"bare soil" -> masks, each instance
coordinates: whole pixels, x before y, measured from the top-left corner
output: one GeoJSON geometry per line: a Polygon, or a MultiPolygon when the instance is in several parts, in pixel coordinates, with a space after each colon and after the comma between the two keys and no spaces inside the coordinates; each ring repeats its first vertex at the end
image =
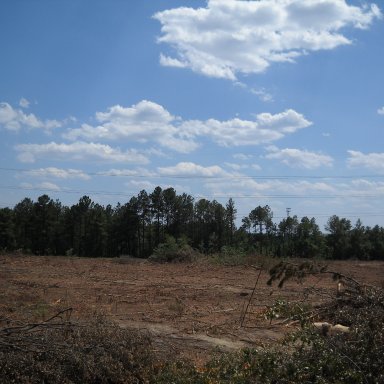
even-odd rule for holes
{"type": "MultiPolygon", "coordinates": [[[[336,292],[336,283],[326,276],[311,277],[301,285],[291,281],[281,289],[266,284],[269,277],[267,270],[261,271],[260,278],[256,284],[260,272],[257,267],[245,266],[223,266],[200,262],[188,264],[158,264],[136,259],[95,259],[68,257],[46,257],[11,255],[0,255],[0,328],[6,322],[20,321],[24,322],[43,321],[64,308],[73,307],[72,320],[85,320],[101,312],[123,327],[146,330],[152,335],[154,342],[153,347],[156,352],[165,357],[170,356],[186,357],[198,363],[203,361],[215,351],[231,351],[246,347],[255,347],[277,342],[296,325],[281,319],[270,321],[265,318],[266,309],[278,299],[316,303],[326,300],[336,292]]],[[[382,286],[384,281],[384,262],[373,262],[346,261],[328,263],[329,269],[345,274],[363,283],[382,286]]]]}

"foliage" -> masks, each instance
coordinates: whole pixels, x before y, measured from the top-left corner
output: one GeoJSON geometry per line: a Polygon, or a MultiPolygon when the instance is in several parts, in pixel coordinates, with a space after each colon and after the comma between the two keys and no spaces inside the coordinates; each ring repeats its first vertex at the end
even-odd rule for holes
{"type": "Polygon", "coordinates": [[[244,265],[249,263],[249,256],[245,251],[240,248],[233,247],[227,246],[223,246],[221,252],[212,254],[208,257],[209,261],[214,264],[225,265],[229,266],[244,265]]]}
{"type": "Polygon", "coordinates": [[[78,203],[67,207],[43,194],[35,202],[28,198],[24,199],[13,208],[0,208],[0,251],[21,250],[25,252],[40,255],[62,255],[69,254],[88,257],[117,257],[123,254],[128,254],[134,257],[146,258],[154,254],[155,249],[166,242],[167,235],[177,239],[185,237],[190,239],[189,245],[204,254],[219,255],[223,261],[227,256],[227,249],[237,250],[230,257],[240,259],[243,251],[269,257],[318,258],[346,259],[353,258],[368,260],[373,259],[384,260],[384,228],[377,226],[372,228],[363,226],[359,219],[353,227],[349,220],[335,215],[330,218],[325,228],[327,232],[322,234],[314,218],[289,216],[276,223],[272,222],[273,212],[268,205],[256,207],[241,220],[242,224],[240,228],[236,228],[237,211],[232,197],[224,206],[216,200],[210,201],[203,198],[195,201],[193,197],[185,193],[179,194],[172,188],[163,189],[157,186],[151,194],[143,190],[124,204],[102,206],[96,203],[88,196],[81,197],[78,203]]]}
{"type": "Polygon", "coordinates": [[[154,251],[154,253],[149,258],[150,261],[159,262],[190,262],[195,261],[198,253],[192,249],[192,247],[188,244],[188,240],[185,238],[176,239],[171,236],[166,236],[165,242],[160,244],[154,251]]]}
{"type": "Polygon", "coordinates": [[[277,299],[273,305],[267,309],[264,317],[272,322],[272,320],[280,318],[287,319],[293,321],[299,321],[302,326],[306,326],[309,320],[308,315],[311,310],[310,304],[306,303],[292,303],[286,300],[282,299],[277,299]]]}

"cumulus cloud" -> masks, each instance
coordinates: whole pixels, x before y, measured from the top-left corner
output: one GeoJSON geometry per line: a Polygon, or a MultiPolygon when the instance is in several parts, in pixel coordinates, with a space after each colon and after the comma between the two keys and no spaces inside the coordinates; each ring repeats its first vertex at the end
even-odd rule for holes
{"type": "Polygon", "coordinates": [[[208,0],[206,7],[196,8],[180,7],[156,13],[153,17],[161,23],[161,34],[158,41],[169,45],[176,53],[176,58],[161,54],[160,61],[162,65],[177,67],[187,67],[196,72],[211,77],[224,78],[236,81],[238,73],[246,74],[264,72],[273,62],[292,62],[298,57],[310,51],[329,50],[342,45],[351,44],[351,40],[342,33],[342,28],[347,27],[364,29],[369,27],[374,20],[381,17],[381,13],[376,4],[357,6],[348,5],[345,0],[262,0],[256,1],[234,0],[208,0]]]}
{"type": "Polygon", "coordinates": [[[52,129],[61,127],[62,123],[56,120],[41,120],[33,114],[25,114],[22,110],[13,108],[10,104],[5,102],[0,102],[0,128],[3,127],[8,130],[13,131],[19,131],[22,127],[43,129],[48,131],[52,129]]]}
{"type": "Polygon", "coordinates": [[[280,149],[274,146],[266,148],[269,152],[264,158],[271,159],[280,160],[284,164],[290,167],[295,168],[313,169],[325,166],[330,168],[333,164],[333,158],[327,155],[321,153],[313,152],[291,148],[280,149]]]}
{"type": "Polygon", "coordinates": [[[48,167],[46,168],[42,168],[29,170],[24,172],[24,174],[31,176],[43,178],[48,178],[71,179],[77,179],[88,180],[92,177],[80,170],[74,169],[62,169],[54,167],[48,167]]]}
{"type": "Polygon", "coordinates": [[[191,162],[181,162],[176,165],[168,167],[159,167],[158,170],[159,174],[165,176],[178,176],[185,177],[189,176],[196,177],[221,177],[230,176],[230,174],[226,172],[220,167],[216,165],[212,166],[205,167],[191,162]]]}
{"type": "Polygon", "coordinates": [[[383,115],[384,115],[384,106],[380,108],[377,110],[377,112],[378,114],[383,115]]]}
{"type": "Polygon", "coordinates": [[[221,121],[214,119],[210,119],[206,121],[187,121],[182,124],[182,127],[188,135],[195,136],[207,136],[220,145],[229,147],[232,146],[257,145],[273,142],[282,138],[289,133],[293,133],[312,124],[302,115],[291,109],[274,115],[268,113],[262,113],[257,115],[254,120],[242,120],[237,118],[225,121],[221,121]]]}
{"type": "Polygon", "coordinates": [[[84,123],[80,128],[70,129],[64,136],[66,139],[75,140],[79,138],[89,140],[114,140],[129,139],[144,143],[150,141],[154,141],[165,147],[174,149],[179,152],[186,153],[193,151],[197,148],[197,144],[190,138],[185,138],[179,130],[177,124],[179,118],[170,114],[167,110],[160,105],[150,101],[144,100],[128,108],[119,105],[113,106],[106,112],[96,112],[96,119],[100,124],[95,127],[84,123]]]}
{"type": "Polygon", "coordinates": [[[349,157],[347,163],[349,167],[354,168],[364,168],[379,172],[384,174],[384,153],[371,153],[365,154],[359,151],[348,150],[349,157]]]}
{"type": "Polygon", "coordinates": [[[14,147],[19,152],[18,159],[22,162],[34,163],[37,159],[46,158],[73,161],[86,161],[91,160],[112,162],[121,163],[134,163],[143,164],[148,163],[148,159],[143,155],[134,149],[123,151],[118,148],[113,148],[107,145],[97,143],[75,142],[70,144],[52,142],[45,144],[21,144],[14,147]]]}
{"type": "Polygon", "coordinates": [[[242,120],[238,118],[225,121],[220,121],[216,119],[202,120],[184,120],[173,115],[160,105],[153,102],[144,100],[130,107],[114,106],[104,113],[96,112],[96,117],[100,124],[96,126],[85,124],[78,128],[68,130],[64,137],[71,140],[83,139],[88,140],[116,140],[129,139],[144,143],[153,141],[162,146],[183,153],[190,153],[199,147],[198,138],[203,136],[209,138],[218,144],[224,146],[258,145],[275,141],[300,129],[309,127],[312,123],[301,114],[291,109],[276,114],[264,113],[256,115],[254,120],[242,120]]]}

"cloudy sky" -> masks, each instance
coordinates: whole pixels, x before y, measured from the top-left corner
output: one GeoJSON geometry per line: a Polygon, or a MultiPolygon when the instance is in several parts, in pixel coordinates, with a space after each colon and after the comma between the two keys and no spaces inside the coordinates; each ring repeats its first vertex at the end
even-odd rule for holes
{"type": "Polygon", "coordinates": [[[234,198],[240,220],[258,205],[270,204],[277,222],[286,215],[286,207],[299,216],[315,216],[321,227],[333,213],[350,219],[353,223],[360,217],[365,225],[384,224],[384,9],[382,1],[328,0],[155,0],[54,0],[2,0],[0,6],[0,207],[12,206],[25,197],[35,198],[44,193],[71,206],[84,194],[102,204],[124,203],[143,189],[151,192],[157,186],[174,187],[177,191],[226,203],[230,197],[234,198]]]}

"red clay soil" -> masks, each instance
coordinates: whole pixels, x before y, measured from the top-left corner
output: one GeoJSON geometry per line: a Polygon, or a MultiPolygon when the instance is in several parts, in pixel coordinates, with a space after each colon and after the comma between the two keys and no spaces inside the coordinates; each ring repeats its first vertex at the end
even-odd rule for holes
{"type": "MultiPolygon", "coordinates": [[[[6,320],[29,322],[41,321],[68,307],[73,307],[72,320],[86,320],[98,313],[103,313],[123,327],[147,330],[153,337],[155,350],[160,354],[176,354],[180,357],[188,357],[197,362],[203,360],[214,351],[229,351],[247,347],[255,347],[275,342],[283,337],[294,326],[278,318],[271,323],[265,317],[266,309],[278,299],[315,303],[325,300],[336,292],[336,283],[326,276],[311,277],[301,285],[291,281],[281,289],[265,284],[269,277],[268,271],[262,271],[252,299],[251,298],[259,273],[258,268],[247,266],[222,266],[199,262],[191,264],[155,264],[145,260],[125,259],[97,259],[66,257],[46,257],[11,255],[1,255],[0,260],[0,328],[6,320]]],[[[328,263],[330,269],[347,275],[363,283],[382,286],[384,281],[384,262],[371,262],[348,261],[328,263]]]]}

